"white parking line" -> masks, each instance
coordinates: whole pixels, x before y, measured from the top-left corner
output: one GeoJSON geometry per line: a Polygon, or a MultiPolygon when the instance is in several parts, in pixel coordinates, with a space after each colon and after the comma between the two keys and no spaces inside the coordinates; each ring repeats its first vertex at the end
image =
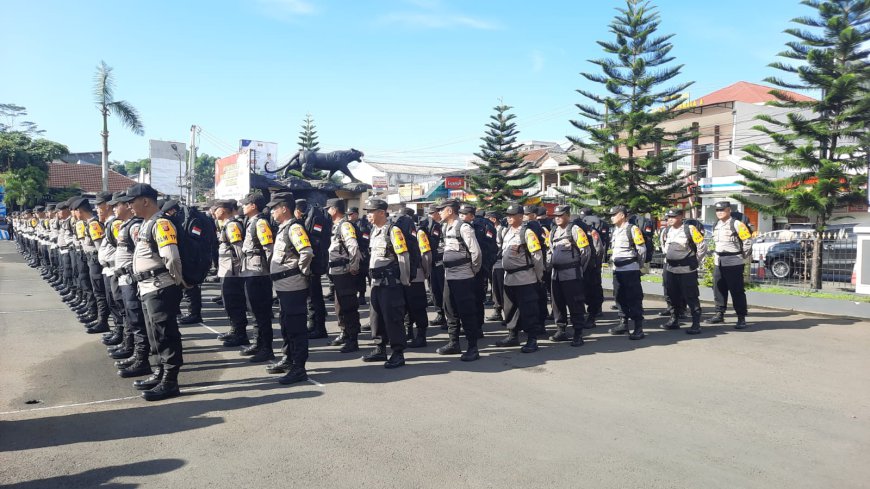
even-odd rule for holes
{"type": "Polygon", "coordinates": [[[220,334],[218,331],[208,326],[201,322],[199,323],[197,323],[207,329],[216,334],[220,334]]]}
{"type": "Polygon", "coordinates": [[[52,312],[61,311],[66,311],[69,309],[63,308],[59,308],[57,309],[42,309],[32,310],[10,311],[0,311],[0,314],[8,314],[29,313],[52,312]]]}

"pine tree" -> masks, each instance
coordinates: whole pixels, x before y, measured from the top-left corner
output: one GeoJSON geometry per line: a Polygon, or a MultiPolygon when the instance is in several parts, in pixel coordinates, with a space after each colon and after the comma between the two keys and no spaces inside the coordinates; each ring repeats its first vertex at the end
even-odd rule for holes
{"type": "Polygon", "coordinates": [[[574,145],[594,154],[596,158],[588,159],[569,155],[570,163],[584,167],[585,176],[567,175],[567,180],[576,184],[576,191],[566,194],[576,207],[598,203],[599,210],[614,205],[626,205],[631,211],[641,214],[661,211],[682,193],[685,175],[676,170],[669,170],[670,164],[681,158],[676,149],[677,144],[692,139],[691,128],[669,131],[662,128],[661,124],[682,114],[678,107],[682,100],[679,95],[692,83],[684,83],[662,88],[679,74],[683,65],[672,65],[670,35],[655,36],[661,20],[656,8],[641,0],[626,0],[626,8],[616,8],[618,12],[608,29],[615,35],[615,41],[597,41],[608,57],[589,61],[601,68],[601,73],[581,73],[585,78],[603,86],[604,94],[580,89],[576,91],[595,104],[576,104],[584,121],[570,121],[574,127],[584,132],[588,138],[568,137],[574,145]]]}
{"type": "Polygon", "coordinates": [[[773,140],[775,148],[769,148],[756,144],[743,148],[749,155],[746,159],[772,169],[793,173],[790,177],[771,180],[747,170],[739,171],[747,187],[766,198],[763,202],[737,194],[732,197],[764,212],[774,215],[799,215],[812,217],[817,232],[813,245],[810,282],[813,289],[821,289],[822,232],[831,220],[834,210],[849,203],[866,201],[867,157],[870,146],[870,98],[868,94],[870,68],[867,45],[870,40],[870,0],[839,0],[829,1],[803,0],[803,4],[815,9],[817,16],[796,18],[791,21],[801,26],[784,31],[797,39],[785,44],[788,48],[777,56],[799,62],[797,66],[781,62],[772,62],[771,67],[797,77],[797,81],[787,81],[773,76],[764,80],[781,89],[814,91],[820,95],[821,100],[799,101],[784,90],[770,91],[777,100],[768,104],[788,110],[784,119],[761,114],[756,118],[764,123],[753,127],[773,140]]]}
{"type": "Polygon", "coordinates": [[[311,114],[306,114],[306,118],[302,126],[302,131],[300,132],[299,143],[299,150],[315,151],[319,151],[319,144],[317,140],[317,131],[315,131],[315,126],[311,114]]]}
{"type": "Polygon", "coordinates": [[[494,107],[495,113],[490,116],[491,122],[486,124],[487,130],[480,146],[480,152],[474,154],[483,161],[477,164],[479,172],[470,176],[469,186],[471,194],[475,196],[479,205],[487,209],[502,212],[514,201],[527,199],[529,195],[518,197],[516,194],[535,185],[534,177],[523,167],[523,157],[518,151],[519,146],[516,142],[519,132],[516,128],[515,115],[509,112],[513,107],[502,104],[494,107]]]}

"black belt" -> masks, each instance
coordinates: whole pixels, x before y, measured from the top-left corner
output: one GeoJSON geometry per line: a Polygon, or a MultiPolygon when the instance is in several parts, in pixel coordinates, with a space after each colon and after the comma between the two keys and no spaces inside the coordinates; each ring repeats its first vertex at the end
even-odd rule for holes
{"type": "Polygon", "coordinates": [[[443,266],[448,269],[471,263],[472,260],[468,257],[458,260],[450,261],[444,261],[443,266]]]}
{"type": "Polygon", "coordinates": [[[155,278],[164,273],[168,273],[168,269],[164,268],[161,268],[139,273],[133,273],[132,276],[135,281],[140,282],[149,278],[155,278]]]}
{"type": "Polygon", "coordinates": [[[275,281],[302,274],[301,269],[295,268],[296,269],[291,269],[280,272],[269,274],[271,281],[275,281]]]}
{"type": "Polygon", "coordinates": [[[243,251],[243,255],[248,256],[254,256],[261,255],[259,256],[265,255],[265,251],[253,250],[249,250],[247,251],[243,251]]]}
{"type": "Polygon", "coordinates": [[[515,269],[504,269],[507,274],[519,273],[518,272],[531,269],[535,266],[531,264],[527,264],[527,265],[522,266],[515,269]]]}
{"type": "Polygon", "coordinates": [[[375,279],[386,279],[391,277],[398,278],[400,273],[398,263],[395,262],[388,265],[381,267],[371,268],[369,271],[370,278],[375,279]]]}
{"type": "Polygon", "coordinates": [[[683,267],[681,266],[697,267],[698,263],[697,256],[693,255],[689,255],[680,260],[676,260],[666,259],[667,264],[672,267],[683,267]]]}
{"type": "Polygon", "coordinates": [[[630,265],[628,264],[634,263],[638,261],[638,257],[631,257],[633,258],[628,258],[614,259],[614,264],[616,267],[620,267],[630,265]]]}
{"type": "Polygon", "coordinates": [[[346,265],[350,263],[350,260],[346,258],[342,258],[333,261],[329,261],[328,266],[331,267],[338,267],[346,265]]]}
{"type": "Polygon", "coordinates": [[[717,252],[715,253],[721,257],[734,256],[742,255],[742,253],[738,251],[739,252],[717,252]]]}
{"type": "Polygon", "coordinates": [[[563,270],[574,269],[580,266],[580,262],[578,261],[579,262],[574,262],[563,264],[553,264],[553,269],[559,271],[563,270]]]}
{"type": "Polygon", "coordinates": [[[113,273],[115,277],[120,277],[124,275],[133,275],[132,269],[132,265],[126,265],[128,266],[116,268],[113,273]]]}

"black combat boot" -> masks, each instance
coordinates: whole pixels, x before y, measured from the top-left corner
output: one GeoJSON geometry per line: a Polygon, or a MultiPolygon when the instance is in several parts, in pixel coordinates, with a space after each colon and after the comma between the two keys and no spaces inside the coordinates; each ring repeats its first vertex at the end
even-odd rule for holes
{"type": "Polygon", "coordinates": [[[645,337],[645,333],[643,331],[643,319],[639,319],[634,321],[634,328],[629,337],[630,340],[639,340],[645,337]]]}
{"type": "Polygon", "coordinates": [[[158,385],[153,388],[142,393],[142,397],[147,401],[159,401],[179,396],[180,392],[177,380],[178,371],[165,371],[163,377],[158,385]]]}
{"type": "Polygon", "coordinates": [[[669,320],[661,326],[661,329],[670,330],[680,329],[680,324],[678,316],[676,314],[671,316],[669,320]]]}
{"type": "Polygon", "coordinates": [[[612,335],[620,335],[624,334],[628,332],[628,318],[623,318],[618,326],[609,329],[609,333],[612,335]]]}
{"type": "Polygon", "coordinates": [[[465,352],[461,355],[460,360],[464,362],[469,362],[478,360],[480,357],[479,350],[476,342],[474,345],[470,344],[465,352]]]}
{"type": "Polygon", "coordinates": [[[549,338],[552,341],[557,342],[561,342],[568,341],[571,339],[568,335],[566,331],[568,326],[564,325],[557,325],[557,332],[549,338]]]}
{"type": "Polygon", "coordinates": [[[574,328],[574,332],[571,343],[571,347],[578,347],[583,345],[584,341],[582,336],[583,328],[579,328],[575,326],[574,328]]]}
{"type": "Polygon", "coordinates": [[[270,364],[266,369],[268,373],[273,374],[282,374],[287,372],[291,370],[293,366],[293,363],[289,356],[284,356],[277,362],[270,364]]]}
{"type": "Polygon", "coordinates": [[[133,384],[134,388],[141,391],[146,391],[151,389],[159,385],[163,377],[163,368],[164,367],[160,366],[152,370],[152,375],[146,379],[142,379],[134,381],[133,384]]]}
{"type": "Polygon", "coordinates": [[[339,351],[341,353],[350,353],[354,352],[359,351],[358,335],[354,334],[349,334],[351,335],[346,335],[346,339],[343,346],[339,351]]]}
{"type": "Polygon", "coordinates": [[[137,377],[146,376],[152,374],[152,370],[147,355],[140,356],[136,356],[136,360],[128,366],[118,371],[118,375],[123,378],[137,377]]]}
{"type": "Polygon", "coordinates": [[[325,328],[325,325],[313,325],[309,323],[308,336],[309,340],[328,338],[328,334],[325,328]]]}
{"type": "Polygon", "coordinates": [[[127,349],[124,348],[113,351],[109,356],[113,359],[117,360],[130,358],[134,353],[132,349],[127,349]]]}
{"type": "Polygon", "coordinates": [[[585,322],[583,326],[583,329],[593,329],[597,327],[595,316],[591,314],[590,313],[587,317],[585,322]]]}
{"type": "Polygon", "coordinates": [[[233,347],[246,346],[251,344],[250,340],[245,329],[239,328],[232,334],[228,336],[223,339],[223,347],[233,347]]]}
{"type": "Polygon", "coordinates": [[[279,378],[278,382],[283,385],[288,385],[308,380],[307,372],[304,367],[298,366],[293,366],[285,375],[279,378]]]}
{"type": "Polygon", "coordinates": [[[456,355],[462,353],[461,346],[458,338],[450,338],[448,344],[442,346],[436,349],[436,353],[440,355],[456,355]]]}
{"type": "Polygon", "coordinates": [[[385,347],[381,345],[377,345],[375,349],[369,353],[363,356],[362,359],[365,362],[375,362],[386,361],[387,357],[385,347]]]}
{"type": "Polygon", "coordinates": [[[408,344],[408,348],[421,348],[427,346],[426,328],[417,328],[416,333],[413,338],[408,344]]]}
{"type": "Polygon", "coordinates": [[[184,316],[183,316],[178,319],[178,324],[182,325],[197,324],[203,322],[201,315],[195,315],[189,314],[184,316]]]}
{"type": "Polygon", "coordinates": [[[534,352],[538,350],[537,339],[535,335],[529,335],[527,339],[526,343],[521,349],[521,353],[529,353],[534,352]]]}
{"type": "Polygon", "coordinates": [[[742,329],[746,329],[748,326],[746,322],[745,316],[738,316],[738,320],[735,326],[735,329],[742,330],[742,329]]]}
{"type": "Polygon", "coordinates": [[[513,330],[508,330],[508,336],[502,339],[496,341],[496,346],[501,347],[508,347],[519,346],[519,342],[517,330],[515,329],[513,330]]]}
{"type": "Polygon", "coordinates": [[[401,367],[405,365],[405,360],[404,356],[403,351],[399,350],[400,351],[395,351],[390,355],[389,359],[385,362],[384,367],[387,369],[393,369],[401,367]]]}
{"type": "Polygon", "coordinates": [[[686,333],[690,335],[696,335],[701,333],[700,318],[700,314],[693,314],[692,320],[692,324],[690,328],[686,330],[686,333]]]}
{"type": "Polygon", "coordinates": [[[706,320],[705,323],[710,324],[716,324],[723,323],[724,321],[724,313],[722,312],[716,312],[714,315],[706,320]]]}
{"type": "MultiPolygon", "coordinates": [[[[329,346],[340,346],[346,343],[347,337],[344,331],[341,331],[339,335],[328,343],[329,346]]],[[[311,339],[311,337],[309,334],[309,339],[311,339]]]]}
{"type": "Polygon", "coordinates": [[[435,319],[430,322],[430,325],[435,326],[441,326],[446,325],[446,320],[443,314],[439,312],[436,316],[435,319]]]}
{"type": "Polygon", "coordinates": [[[250,356],[248,361],[251,363],[260,363],[274,360],[275,356],[271,348],[261,348],[256,351],[254,355],[250,356]]]}
{"type": "Polygon", "coordinates": [[[243,356],[252,356],[259,352],[260,348],[257,344],[253,344],[244,348],[240,351],[240,355],[243,356]]]}

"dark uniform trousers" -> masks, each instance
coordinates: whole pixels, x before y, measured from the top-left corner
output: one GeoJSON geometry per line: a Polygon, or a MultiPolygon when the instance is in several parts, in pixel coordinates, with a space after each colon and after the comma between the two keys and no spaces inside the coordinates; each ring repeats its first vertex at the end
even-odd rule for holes
{"type": "Polygon", "coordinates": [[[438,313],[443,314],[444,294],[445,271],[442,263],[438,265],[434,265],[430,274],[429,280],[429,287],[432,294],[433,302],[438,313]]]}
{"type": "Polygon", "coordinates": [[[188,309],[188,314],[192,316],[201,316],[202,306],[202,291],[200,285],[197,285],[183,290],[183,296],[189,300],[188,309]]]}
{"type": "Polygon", "coordinates": [[[620,310],[620,316],[637,321],[643,319],[643,310],[642,301],[644,296],[640,278],[641,274],[640,270],[633,270],[631,271],[615,271],[613,274],[613,288],[615,300],[620,310]]]}
{"type": "Polygon", "coordinates": [[[151,365],[162,365],[164,370],[164,379],[176,382],[178,373],[183,363],[181,336],[177,321],[177,316],[180,312],[180,304],[182,296],[181,286],[172,285],[168,287],[144,294],[141,299],[152,354],[151,365]]]}
{"type": "Polygon", "coordinates": [[[88,261],[87,255],[83,252],[77,252],[78,261],[77,265],[78,281],[79,289],[87,296],[88,312],[91,314],[97,314],[98,312],[93,289],[90,277],[88,261]]]}
{"type": "Polygon", "coordinates": [[[716,312],[724,314],[727,308],[728,295],[730,292],[736,314],[740,317],[746,316],[748,311],[744,287],[744,265],[726,266],[714,266],[714,272],[713,276],[714,286],[713,290],[716,312]]]}
{"type": "Polygon", "coordinates": [[[427,305],[428,301],[424,282],[413,282],[407,287],[403,287],[405,295],[406,308],[410,322],[417,328],[424,330],[428,329],[428,322],[427,305]]]}
{"type": "Polygon", "coordinates": [[[124,324],[124,309],[123,300],[117,278],[113,275],[103,275],[104,287],[105,287],[107,304],[115,325],[119,327],[124,324]]]}
{"type": "Polygon", "coordinates": [[[604,300],[601,272],[601,265],[597,262],[590,265],[585,272],[583,278],[585,293],[585,297],[587,312],[590,316],[594,317],[601,313],[604,300]]]}
{"type": "Polygon", "coordinates": [[[359,297],[361,298],[365,297],[366,293],[368,277],[369,263],[368,258],[364,257],[361,261],[358,275],[356,277],[359,297]]]}
{"type": "Polygon", "coordinates": [[[474,292],[475,298],[475,305],[477,310],[476,317],[476,323],[482,328],[484,321],[485,314],[484,316],[485,309],[484,302],[486,299],[486,295],[489,279],[492,273],[491,269],[481,267],[480,271],[474,276],[475,286],[474,292]]]}
{"type": "Polygon", "coordinates": [[[326,307],[323,292],[322,275],[311,274],[310,279],[308,305],[308,323],[312,328],[316,329],[320,328],[325,329],[326,313],[326,307]]]}
{"type": "Polygon", "coordinates": [[[373,312],[370,318],[373,336],[379,339],[378,345],[383,346],[389,343],[393,351],[403,351],[406,346],[407,338],[403,323],[405,304],[404,287],[397,281],[394,285],[374,285],[371,289],[371,308],[373,312]]]}
{"type": "Polygon", "coordinates": [[[89,278],[93,292],[96,305],[98,321],[103,324],[107,323],[110,313],[105,281],[102,272],[102,267],[94,256],[87,256],[89,278]]]}
{"type": "Polygon", "coordinates": [[[222,278],[221,289],[225,310],[230,320],[231,326],[231,333],[243,336],[247,336],[246,328],[248,324],[247,315],[247,301],[245,291],[245,278],[241,277],[232,277],[228,276],[222,278]]]}
{"type": "Polygon", "coordinates": [[[504,310],[504,279],[506,274],[503,267],[499,267],[497,268],[493,268],[492,275],[492,294],[496,310],[504,310]]]}
{"type": "Polygon", "coordinates": [[[75,285],[73,277],[72,263],[71,258],[71,253],[61,253],[60,256],[61,269],[63,280],[64,285],[72,289],[75,285]]]}
{"type": "Polygon", "coordinates": [[[583,328],[585,316],[585,293],[582,280],[577,279],[561,281],[553,277],[552,279],[551,286],[554,320],[557,325],[568,326],[568,315],[570,314],[571,325],[578,331],[583,328]]]}
{"type": "Polygon", "coordinates": [[[338,320],[338,324],[342,332],[352,337],[356,337],[360,331],[360,322],[358,293],[359,275],[348,274],[332,275],[330,276],[335,288],[335,310],[338,320]]]}
{"type": "Polygon", "coordinates": [[[539,298],[539,292],[542,288],[539,283],[514,286],[504,285],[505,311],[505,319],[509,318],[508,325],[509,329],[517,327],[527,333],[531,337],[536,337],[540,330],[544,319],[540,314],[541,312],[539,298]]]}
{"type": "Polygon", "coordinates": [[[145,320],[141,301],[138,292],[137,285],[124,285],[120,287],[125,309],[125,320],[124,345],[131,347],[138,356],[143,357],[149,355],[151,351],[150,342],[145,320]]]}
{"type": "Polygon", "coordinates": [[[467,279],[455,280],[445,280],[444,307],[448,321],[448,334],[451,341],[459,341],[460,326],[464,330],[469,347],[476,346],[482,324],[478,322],[478,309],[483,307],[476,304],[478,297],[474,291],[477,284],[476,277],[467,279]]]}
{"type": "Polygon", "coordinates": [[[244,287],[247,298],[247,302],[255,319],[257,335],[256,342],[257,348],[272,351],[273,343],[272,312],[272,282],[269,276],[260,276],[244,277],[244,287]]]}
{"type": "Polygon", "coordinates": [[[669,303],[672,310],[672,314],[678,314],[687,307],[691,312],[693,319],[700,318],[702,312],[699,300],[698,271],[688,273],[681,273],[679,274],[668,272],[668,281],[665,285],[666,296],[669,298],[669,303]]]}
{"type": "Polygon", "coordinates": [[[293,362],[296,367],[304,368],[309,355],[309,348],[308,331],[306,323],[306,307],[309,289],[294,291],[276,291],[280,306],[280,314],[279,319],[283,341],[282,354],[293,362]]]}

